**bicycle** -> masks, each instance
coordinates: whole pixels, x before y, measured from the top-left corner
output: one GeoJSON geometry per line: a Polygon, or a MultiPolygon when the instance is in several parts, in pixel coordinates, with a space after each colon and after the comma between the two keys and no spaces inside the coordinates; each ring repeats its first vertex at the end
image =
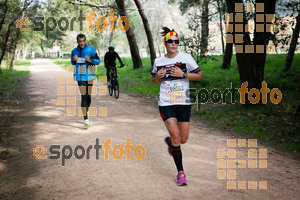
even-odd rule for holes
{"type": "Polygon", "coordinates": [[[117,100],[119,97],[119,83],[117,77],[117,68],[121,68],[121,66],[116,66],[118,67],[110,67],[111,73],[109,74],[110,76],[110,83],[111,83],[108,87],[109,94],[111,97],[114,92],[114,96],[117,100]]]}

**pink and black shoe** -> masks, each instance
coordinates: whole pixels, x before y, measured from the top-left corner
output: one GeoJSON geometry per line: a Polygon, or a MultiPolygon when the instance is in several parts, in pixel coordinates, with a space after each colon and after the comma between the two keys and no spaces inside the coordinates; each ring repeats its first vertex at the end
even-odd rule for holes
{"type": "Polygon", "coordinates": [[[185,171],[179,171],[177,177],[177,181],[176,182],[178,186],[186,186],[187,185],[186,176],[184,172],[185,171]]]}

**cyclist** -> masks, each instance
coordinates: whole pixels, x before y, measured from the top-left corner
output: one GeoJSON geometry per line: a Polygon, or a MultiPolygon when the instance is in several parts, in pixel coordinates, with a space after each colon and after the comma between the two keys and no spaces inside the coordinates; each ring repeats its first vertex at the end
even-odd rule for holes
{"type": "Polygon", "coordinates": [[[75,79],[78,83],[79,88],[80,87],[84,87],[85,91],[81,91],[81,107],[83,111],[84,115],[84,120],[85,128],[86,128],[90,127],[89,116],[88,108],[90,107],[91,101],[91,97],[90,92],[93,85],[93,81],[95,78],[95,65],[99,65],[101,61],[101,60],[98,55],[95,48],[87,45],[86,43],[86,39],[85,35],[81,34],[77,34],[77,40],[78,46],[72,50],[71,55],[71,61],[72,65],[75,65],[74,76],[74,81],[75,79]]]}
{"type": "Polygon", "coordinates": [[[170,136],[165,137],[165,141],[168,146],[168,152],[173,158],[178,172],[176,181],[178,186],[182,186],[187,185],[186,176],[183,169],[181,148],[180,145],[187,142],[189,135],[189,123],[191,111],[191,105],[188,92],[186,91],[189,87],[189,80],[198,81],[202,79],[202,73],[199,67],[191,55],[184,53],[178,51],[179,41],[179,36],[175,31],[163,26],[162,36],[164,36],[164,42],[167,52],[164,56],[156,59],[153,66],[152,77],[152,83],[156,85],[160,83],[160,89],[158,102],[160,114],[168,131],[170,136]]]}
{"type": "Polygon", "coordinates": [[[111,45],[111,46],[108,47],[108,51],[109,49],[108,53],[107,51],[104,57],[104,62],[106,70],[107,74],[106,72],[107,80],[107,85],[110,86],[110,78],[109,74],[110,72],[110,68],[115,67],[116,65],[115,60],[116,62],[116,57],[119,61],[121,66],[119,67],[124,67],[124,65],[117,52],[114,51],[115,47],[111,45]]]}

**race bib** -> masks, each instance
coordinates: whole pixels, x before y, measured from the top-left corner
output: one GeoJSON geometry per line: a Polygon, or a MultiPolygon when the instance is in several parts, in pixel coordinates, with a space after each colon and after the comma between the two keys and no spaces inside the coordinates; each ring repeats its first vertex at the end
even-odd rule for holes
{"type": "Polygon", "coordinates": [[[78,58],[77,63],[81,63],[79,64],[85,63],[85,58],[78,58]]]}

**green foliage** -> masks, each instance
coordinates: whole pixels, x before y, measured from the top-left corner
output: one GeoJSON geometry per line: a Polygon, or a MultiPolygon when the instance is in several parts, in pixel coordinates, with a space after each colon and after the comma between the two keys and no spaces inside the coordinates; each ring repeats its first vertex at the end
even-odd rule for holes
{"type": "Polygon", "coordinates": [[[198,63],[201,51],[200,45],[201,41],[201,32],[200,27],[201,21],[200,23],[201,16],[197,14],[188,14],[188,28],[191,32],[191,36],[187,36],[183,34],[180,36],[181,46],[183,47],[184,51],[190,54],[194,57],[196,57],[196,60],[198,63]]]}
{"type": "Polygon", "coordinates": [[[170,4],[174,4],[175,2],[175,0],[168,0],[169,5],[170,4]]]}
{"type": "Polygon", "coordinates": [[[136,28],[138,21],[137,19],[139,19],[139,17],[138,13],[134,12],[130,12],[132,13],[129,13],[128,18],[129,16],[130,23],[133,29],[137,29],[136,28]]]}
{"type": "Polygon", "coordinates": [[[204,0],[181,0],[179,3],[179,7],[183,15],[186,11],[187,13],[187,11],[189,8],[198,6],[199,8],[202,4],[202,1],[204,0]]]}
{"type": "Polygon", "coordinates": [[[204,39],[201,37],[202,21],[202,4],[205,4],[205,0],[204,2],[199,0],[181,0],[179,3],[179,7],[182,13],[183,14],[187,14],[188,21],[187,23],[189,31],[190,29],[191,34],[187,35],[182,35],[180,39],[181,39],[181,45],[184,49],[184,51],[192,55],[192,56],[196,56],[196,60],[198,63],[201,52],[201,45],[203,45],[203,41],[201,44],[201,39],[204,39]],[[193,12],[187,12],[193,8],[193,12]]]}
{"type": "MultiPolygon", "coordinates": [[[[8,51],[9,52],[13,52],[11,51],[14,49],[6,48],[6,51],[4,51],[5,46],[6,47],[10,47],[13,46],[15,39],[16,41],[16,36],[19,30],[20,29],[17,29],[13,23],[16,18],[17,20],[17,13],[18,15],[21,11],[22,6],[22,2],[18,0],[19,1],[7,1],[6,8],[7,6],[7,12],[5,16],[4,22],[2,25],[0,33],[0,48],[1,46],[0,53],[0,58],[3,54],[6,55],[8,51]],[[6,44],[6,39],[9,34],[9,37],[6,44]]],[[[1,13],[5,12],[4,11],[4,5],[1,5],[1,13]]],[[[9,59],[6,57],[3,58],[5,59],[4,61],[9,59]]]]}
{"type": "Polygon", "coordinates": [[[148,46],[147,38],[143,23],[142,24],[142,20],[138,12],[131,12],[130,14],[129,12],[129,17],[130,23],[134,31],[139,48],[147,48],[148,46]]]}

